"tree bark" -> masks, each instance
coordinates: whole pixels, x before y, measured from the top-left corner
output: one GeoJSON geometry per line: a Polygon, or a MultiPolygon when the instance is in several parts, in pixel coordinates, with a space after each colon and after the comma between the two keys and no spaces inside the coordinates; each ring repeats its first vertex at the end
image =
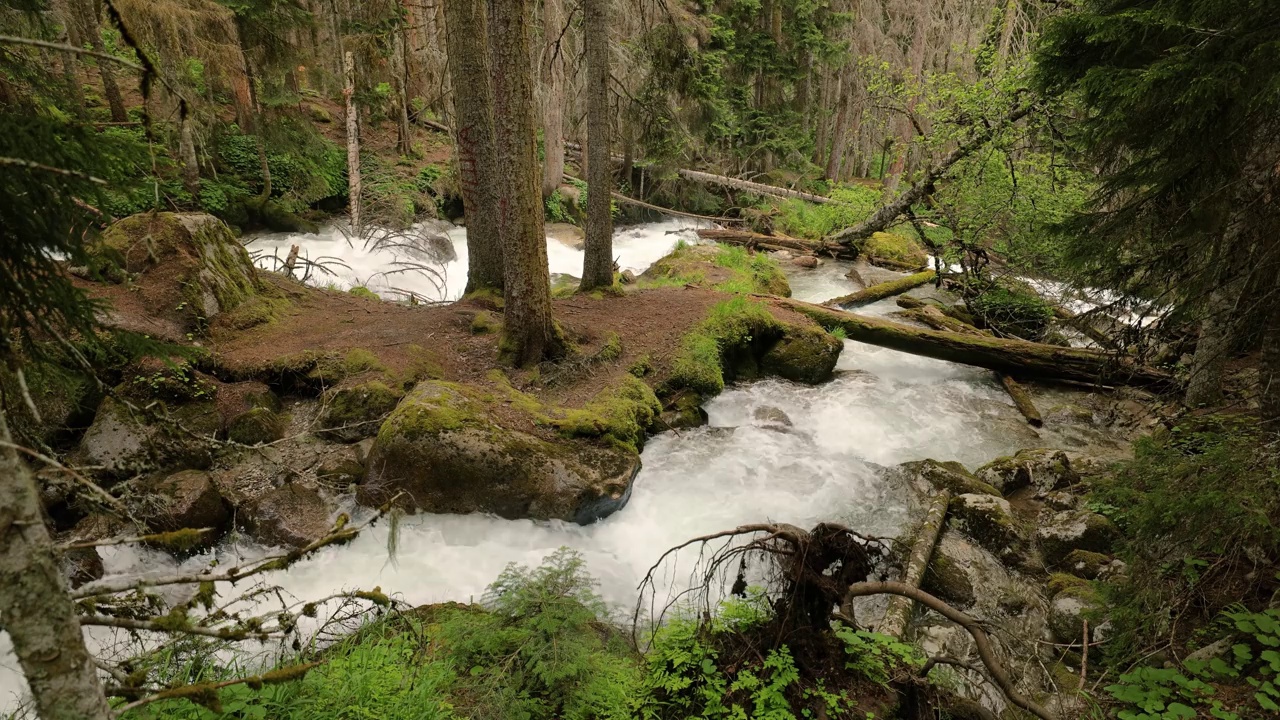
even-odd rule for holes
{"type": "Polygon", "coordinates": [[[393,43],[393,71],[396,82],[397,104],[397,143],[398,153],[406,158],[412,155],[412,127],[410,122],[409,93],[409,62],[405,29],[401,27],[394,32],[393,43]]]}
{"type": "MultiPolygon", "coordinates": [[[[542,196],[547,199],[561,184],[565,166],[564,159],[563,116],[565,100],[565,50],[560,44],[564,23],[563,0],[543,0],[543,31],[544,41],[542,66],[544,86],[543,121],[544,156],[542,172],[542,196]]],[[[588,80],[588,93],[593,93],[592,80],[588,80]]],[[[588,49],[592,38],[587,36],[588,49]]]]}
{"type": "Polygon", "coordinates": [[[1031,379],[1043,379],[1136,386],[1161,391],[1176,388],[1175,378],[1165,372],[1137,364],[1126,358],[1086,349],[1048,345],[1020,340],[973,336],[911,327],[879,319],[840,311],[791,299],[773,299],[775,303],[783,304],[812,318],[826,327],[843,327],[849,339],[899,351],[993,370],[1031,379]]]}
{"type": "Polygon", "coordinates": [[[551,315],[550,285],[536,149],[533,79],[531,64],[532,29],[530,0],[494,0],[490,6],[490,50],[493,60],[492,73],[497,164],[493,173],[499,180],[498,226],[504,252],[504,321],[502,345],[504,360],[522,367],[561,355],[564,346],[551,315]]]}
{"type": "Polygon", "coordinates": [[[837,81],[837,96],[838,108],[831,136],[831,147],[827,159],[824,175],[828,181],[837,181],[843,161],[843,155],[845,150],[848,119],[851,102],[848,96],[843,90],[845,72],[837,81]]]}
{"type": "Polygon", "coordinates": [[[466,292],[470,293],[485,288],[502,289],[504,282],[503,246],[498,223],[499,204],[498,185],[502,172],[497,162],[494,123],[494,89],[491,77],[488,29],[484,0],[444,0],[447,50],[454,94],[455,132],[461,191],[466,219],[469,262],[466,292]]]}
{"type": "Polygon", "coordinates": [[[1016,408],[1033,427],[1040,427],[1044,424],[1041,414],[1035,406],[1029,391],[1007,374],[997,373],[1002,385],[1014,403],[1016,408]]]}
{"type": "Polygon", "coordinates": [[[355,67],[354,52],[346,51],[343,56],[344,74],[344,89],[345,109],[349,205],[350,221],[353,234],[358,237],[362,231],[361,199],[362,189],[359,137],[359,120],[358,111],[355,101],[355,67]]]}
{"type": "MultiPolygon", "coordinates": [[[[97,0],[72,0],[78,7],[82,34],[88,39],[93,50],[100,53],[106,52],[101,33],[100,13],[97,0]]],[[[128,118],[127,111],[110,63],[100,60],[96,60],[105,98],[108,104],[113,122],[126,122],[128,118]]]]}
{"type": "MultiPolygon", "coordinates": [[[[933,499],[925,516],[915,534],[915,539],[903,573],[902,584],[918,589],[930,564],[938,541],[944,527],[952,493],[944,488],[933,499]]],[[[911,618],[913,601],[905,596],[894,596],[890,600],[884,616],[877,628],[877,632],[900,640],[905,636],[911,618]]]]}
{"type": "Polygon", "coordinates": [[[1260,374],[1260,412],[1264,430],[1273,434],[1280,433],[1280,281],[1272,291],[1272,296],[1267,304],[1271,308],[1267,314],[1263,333],[1260,374]]]}
{"type": "Polygon", "coordinates": [[[587,119],[590,155],[587,176],[588,190],[583,273],[580,286],[582,290],[611,286],[613,282],[612,222],[610,193],[612,189],[609,90],[609,0],[583,0],[585,56],[587,68],[587,119]]]}
{"type": "Polygon", "coordinates": [[[179,154],[183,164],[182,173],[184,188],[194,197],[198,196],[200,191],[200,174],[194,139],[193,121],[188,114],[181,118],[179,154]]]}
{"type": "Polygon", "coordinates": [[[892,201],[879,209],[869,218],[855,226],[833,233],[827,240],[847,244],[868,237],[875,232],[882,231],[930,192],[937,181],[946,175],[951,167],[990,141],[996,132],[1020,120],[1030,114],[1032,106],[1028,103],[1018,105],[999,120],[985,126],[966,141],[954,149],[938,163],[927,170],[921,179],[892,201]]]}
{"type": "Polygon", "coordinates": [[[0,625],[9,633],[20,665],[30,687],[38,716],[44,720],[108,720],[112,715],[92,659],[85,646],[81,629],[42,516],[38,491],[33,476],[16,451],[3,412],[0,414],[0,480],[0,625]]]}

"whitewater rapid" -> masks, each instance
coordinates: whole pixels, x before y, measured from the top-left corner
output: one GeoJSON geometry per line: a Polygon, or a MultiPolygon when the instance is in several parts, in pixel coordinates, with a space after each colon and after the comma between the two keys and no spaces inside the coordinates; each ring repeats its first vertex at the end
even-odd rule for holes
{"type": "MultiPolygon", "coordinates": [[[[580,550],[605,599],[622,612],[635,605],[637,584],[663,551],[690,538],[750,522],[779,521],[807,528],[822,520],[837,520],[865,533],[895,536],[907,520],[907,500],[884,477],[883,467],[917,459],[957,460],[972,468],[1025,447],[1073,447],[1092,440],[1082,428],[1067,426],[1032,431],[988,371],[846,341],[834,380],[817,388],[773,379],[732,387],[707,404],[708,427],[658,434],[646,444],[631,500],[621,511],[591,526],[503,519],[481,515],[419,515],[402,520],[395,559],[388,557],[386,522],[367,531],[349,545],[325,550],[270,579],[298,599],[318,598],[343,589],[380,589],[411,605],[477,599],[508,563],[535,565],[561,546],[580,550]],[[787,414],[794,427],[783,430],[755,418],[759,408],[775,408],[787,414]]],[[[300,243],[310,257],[341,256],[348,268],[334,277],[317,279],[344,287],[363,284],[396,261],[393,253],[371,256],[348,247],[339,233],[311,235],[268,235],[255,238],[248,247],[270,254],[300,243]]],[[[678,240],[697,241],[693,223],[674,220],[621,229],[614,240],[621,266],[639,272],[670,251],[678,240]]],[[[787,267],[796,298],[818,302],[857,289],[838,262],[811,271],[787,267]]],[[[169,555],[141,548],[121,547],[102,551],[108,573],[133,574],[172,570],[176,563],[169,555]]],[[[449,230],[459,258],[448,265],[441,299],[457,298],[466,279],[465,230],[449,230]]],[[[181,566],[196,569],[217,557],[221,563],[259,556],[264,548],[242,541],[184,561],[181,566]]],[[[24,687],[0,635],[0,714],[24,687]]],[[[548,258],[552,273],[580,274],[582,252],[552,241],[548,258]]],[[[663,594],[684,588],[697,552],[680,557],[659,575],[663,594]]],[[[1037,389],[1037,401],[1047,407],[1072,401],[1073,393],[1037,389]]],[[[897,308],[891,299],[860,309],[861,314],[885,315],[897,308]]]]}

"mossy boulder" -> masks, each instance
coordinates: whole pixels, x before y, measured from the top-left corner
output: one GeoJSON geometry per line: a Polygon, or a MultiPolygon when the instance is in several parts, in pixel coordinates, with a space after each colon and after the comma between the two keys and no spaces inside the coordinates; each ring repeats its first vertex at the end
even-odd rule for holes
{"type": "Polygon", "coordinates": [[[729,381],[753,379],[760,376],[760,360],[784,335],[784,328],[763,303],[743,297],[736,297],[712,306],[707,318],[683,337],[672,363],[671,373],[660,390],[665,396],[685,389],[707,398],[719,394],[729,381]]]}
{"type": "Polygon", "coordinates": [[[1006,562],[1017,559],[1024,547],[1023,530],[1015,519],[1009,502],[1000,497],[984,494],[962,494],[953,498],[949,510],[951,523],[995,556],[1006,562]]]}
{"type": "Polygon", "coordinates": [[[210,528],[215,530],[200,537],[199,547],[206,547],[216,541],[231,517],[230,509],[209,474],[198,470],[185,470],[177,473],[146,478],[140,483],[134,504],[134,516],[146,522],[152,531],[172,532],[180,530],[210,528]]]}
{"type": "Polygon", "coordinates": [[[121,271],[129,275],[138,291],[157,316],[180,323],[187,331],[200,330],[215,316],[232,310],[263,289],[248,253],[222,221],[204,213],[146,213],[125,218],[108,227],[94,251],[96,257],[114,264],[121,271]]]}
{"type": "Polygon", "coordinates": [[[1031,486],[1041,495],[1069,487],[1079,482],[1080,476],[1072,466],[1071,457],[1064,451],[1039,448],[1018,451],[1015,455],[999,458],[979,468],[975,473],[978,478],[994,487],[1006,496],[1020,489],[1031,486]]]}
{"type": "Polygon", "coordinates": [[[1094,629],[1098,626],[1097,620],[1104,607],[1102,600],[1089,582],[1068,575],[1064,576],[1054,575],[1050,581],[1052,596],[1048,613],[1048,625],[1055,641],[1064,644],[1082,643],[1084,636],[1085,620],[1092,620],[1090,630],[1090,638],[1094,638],[1094,629]]]}
{"type": "Polygon", "coordinates": [[[943,546],[936,549],[922,580],[922,589],[935,596],[960,609],[965,609],[973,606],[977,598],[972,581],[963,565],[963,561],[950,555],[943,546]]]}
{"type": "Polygon", "coordinates": [[[554,417],[550,423],[568,437],[598,438],[627,451],[638,452],[646,437],[649,428],[662,411],[662,406],[652,389],[643,381],[629,374],[623,377],[619,385],[600,392],[583,408],[564,411],[560,417],[554,417]]]}
{"type": "Polygon", "coordinates": [[[1102,515],[1085,510],[1042,513],[1036,532],[1036,536],[1046,563],[1055,567],[1062,567],[1074,550],[1103,554],[1110,552],[1120,537],[1119,531],[1109,519],[1102,515]]]}
{"type": "Polygon", "coordinates": [[[761,372],[808,384],[819,384],[830,380],[843,347],[843,343],[816,325],[789,325],[784,327],[784,336],[761,358],[760,365],[761,372]]]}
{"type": "Polygon", "coordinates": [[[238,508],[249,533],[265,544],[296,548],[303,547],[327,535],[333,529],[333,518],[335,510],[316,489],[296,483],[288,483],[261,495],[238,508]]]}
{"type": "Polygon", "coordinates": [[[700,397],[695,393],[679,393],[669,400],[651,428],[654,433],[669,429],[680,429],[700,427],[708,423],[709,417],[702,405],[700,397]]]}
{"type": "MultiPolygon", "coordinates": [[[[110,397],[101,403],[92,424],[81,440],[76,459],[80,464],[95,466],[104,478],[113,478],[160,469],[207,468],[212,459],[212,442],[206,439],[212,437],[220,430],[221,422],[216,406],[212,401],[180,405],[170,408],[162,420],[159,416],[148,417],[142,410],[135,411],[110,397]]],[[[149,411],[156,413],[166,409],[163,405],[153,405],[149,411]]]]}
{"type": "Polygon", "coordinates": [[[1111,556],[1086,550],[1072,550],[1064,559],[1062,563],[1063,569],[1078,577],[1090,580],[1097,579],[1110,564],[1112,560],[1111,556]]]}
{"type": "Polygon", "coordinates": [[[370,454],[366,482],[359,487],[357,501],[367,505],[380,505],[403,493],[399,502],[415,510],[448,513],[490,512],[507,518],[560,519],[586,524],[618,510],[629,499],[632,483],[641,463],[638,453],[617,443],[599,443],[576,439],[547,440],[530,432],[504,427],[490,412],[486,401],[475,388],[438,381],[424,381],[409,394],[383,423],[370,454]]]}
{"type": "Polygon", "coordinates": [[[907,265],[924,266],[928,260],[927,252],[921,243],[916,240],[892,233],[884,232],[876,232],[861,243],[860,252],[872,260],[879,259],[907,265]]]}
{"type": "Polygon", "coordinates": [[[722,245],[684,245],[651,265],[639,279],[643,283],[658,285],[679,285],[688,284],[714,288],[735,293],[755,293],[790,297],[791,291],[785,275],[776,261],[762,253],[753,253],[741,247],[722,245]]]}
{"type": "Polygon", "coordinates": [[[246,445],[267,444],[284,438],[288,425],[287,417],[268,407],[255,407],[233,418],[227,428],[228,440],[246,445]]]}
{"type": "Polygon", "coordinates": [[[1000,496],[999,490],[970,473],[961,463],[953,461],[942,462],[931,459],[903,463],[898,467],[912,478],[922,482],[925,490],[948,490],[954,494],[971,494],[1000,496]]]}
{"type": "Polygon", "coordinates": [[[339,387],[326,393],[321,421],[322,426],[321,435],[341,442],[355,442],[376,435],[383,419],[394,409],[404,395],[402,390],[379,379],[339,387]]]}

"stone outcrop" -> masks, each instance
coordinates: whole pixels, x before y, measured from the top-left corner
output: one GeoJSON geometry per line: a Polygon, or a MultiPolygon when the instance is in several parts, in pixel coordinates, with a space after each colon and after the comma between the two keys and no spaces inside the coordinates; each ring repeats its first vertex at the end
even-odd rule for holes
{"type": "Polygon", "coordinates": [[[171,475],[145,479],[138,489],[145,493],[144,500],[134,515],[148,524],[149,530],[166,532],[187,529],[212,528],[215,532],[203,535],[204,544],[209,544],[216,540],[230,519],[230,510],[209,474],[198,470],[185,470],[171,475]]]}
{"type": "Polygon", "coordinates": [[[840,341],[817,326],[790,326],[785,329],[785,335],[764,354],[760,361],[760,370],[764,373],[807,384],[820,384],[831,379],[843,346],[840,341]]]}
{"type": "Polygon", "coordinates": [[[420,511],[454,513],[487,512],[509,518],[562,519],[585,524],[608,515],[625,505],[640,464],[638,453],[628,448],[567,438],[552,442],[530,432],[503,427],[489,413],[489,409],[468,387],[437,381],[423,381],[406,397],[384,423],[370,452],[367,477],[356,496],[365,505],[381,505],[402,493],[401,502],[420,511]]]}
{"type": "Polygon", "coordinates": [[[1120,533],[1113,523],[1105,516],[1085,510],[1070,510],[1066,511],[1046,511],[1040,519],[1035,535],[1047,564],[1057,567],[1065,562],[1073,551],[1087,551],[1093,553],[1108,553],[1119,539],[1120,533]]]}
{"type": "Polygon", "coordinates": [[[81,440],[77,459],[81,464],[96,467],[104,477],[119,477],[155,469],[174,468],[207,468],[211,461],[211,447],[200,437],[215,434],[221,425],[217,410],[212,400],[180,406],[171,413],[172,423],[161,425],[109,397],[101,403],[94,421],[81,440]]]}
{"type": "Polygon", "coordinates": [[[1000,458],[978,469],[975,474],[978,478],[994,487],[1002,494],[1007,496],[1023,488],[1032,487],[1038,495],[1072,486],[1080,481],[1080,475],[1072,465],[1072,459],[1065,451],[1046,449],[1028,449],[1017,452],[1014,456],[1000,458]]]}
{"type": "Polygon", "coordinates": [[[316,489],[296,483],[290,483],[267,492],[244,506],[242,516],[247,530],[263,543],[288,547],[302,547],[328,534],[333,526],[333,509],[316,489]]]}

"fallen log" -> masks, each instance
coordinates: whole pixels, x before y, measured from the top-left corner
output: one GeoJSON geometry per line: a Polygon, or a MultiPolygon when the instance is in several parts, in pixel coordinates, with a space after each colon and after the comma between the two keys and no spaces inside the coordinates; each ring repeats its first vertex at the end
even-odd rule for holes
{"type": "Polygon", "coordinates": [[[936,277],[936,271],[928,270],[916,274],[871,286],[862,290],[826,301],[823,305],[838,306],[846,308],[869,304],[890,297],[902,294],[910,290],[933,281],[936,277]]]}
{"type": "Polygon", "coordinates": [[[699,238],[728,244],[743,245],[748,247],[773,245],[781,248],[813,255],[826,255],[837,259],[852,260],[859,256],[856,247],[830,244],[783,236],[772,236],[741,230],[716,228],[698,230],[699,238]]]}
{"type": "Polygon", "coordinates": [[[1111,350],[1119,349],[1118,343],[1092,325],[1086,317],[1078,315],[1061,306],[1054,306],[1053,310],[1055,317],[1065,322],[1072,327],[1083,333],[1101,347],[1111,350]]]}
{"type": "Polygon", "coordinates": [[[1054,346],[1021,340],[976,336],[911,327],[876,318],[863,316],[791,299],[771,298],[772,302],[783,305],[810,317],[823,326],[844,328],[848,339],[899,351],[993,370],[1026,378],[1073,381],[1092,384],[1127,385],[1162,391],[1175,390],[1179,385],[1170,373],[1139,364],[1128,358],[1089,349],[1054,346]]]}
{"type": "Polygon", "coordinates": [[[980,148],[992,139],[996,132],[1026,117],[1032,110],[1032,104],[1024,103],[1015,106],[1009,113],[992,123],[984,124],[981,130],[955,148],[936,164],[927,169],[923,177],[891,202],[882,207],[861,223],[834,233],[828,237],[826,241],[848,244],[867,237],[875,232],[883,231],[914,205],[925,198],[932,190],[936,182],[945,176],[951,167],[980,148]]]}
{"type": "MultiPolygon", "coordinates": [[[[632,198],[620,193],[611,191],[611,197],[618,202],[643,208],[665,214],[696,219],[722,224],[746,223],[744,219],[715,216],[707,216],[666,208],[648,203],[632,198]]],[[[579,179],[566,173],[562,177],[572,181],[583,182],[579,179]]]]}
{"type": "MultiPolygon", "coordinates": [[[[907,586],[918,589],[933,556],[935,548],[944,526],[952,492],[944,489],[934,497],[925,516],[916,532],[914,542],[904,570],[902,581],[907,586]]],[[[877,632],[901,640],[906,633],[912,613],[913,601],[906,596],[896,595],[891,598],[883,618],[877,628],[877,632]]]]}
{"type": "Polygon", "coordinates": [[[1042,416],[1034,404],[1029,391],[1023,386],[1008,375],[1003,373],[997,373],[1002,385],[1013,401],[1015,406],[1031,426],[1038,427],[1044,426],[1042,416]]]}

